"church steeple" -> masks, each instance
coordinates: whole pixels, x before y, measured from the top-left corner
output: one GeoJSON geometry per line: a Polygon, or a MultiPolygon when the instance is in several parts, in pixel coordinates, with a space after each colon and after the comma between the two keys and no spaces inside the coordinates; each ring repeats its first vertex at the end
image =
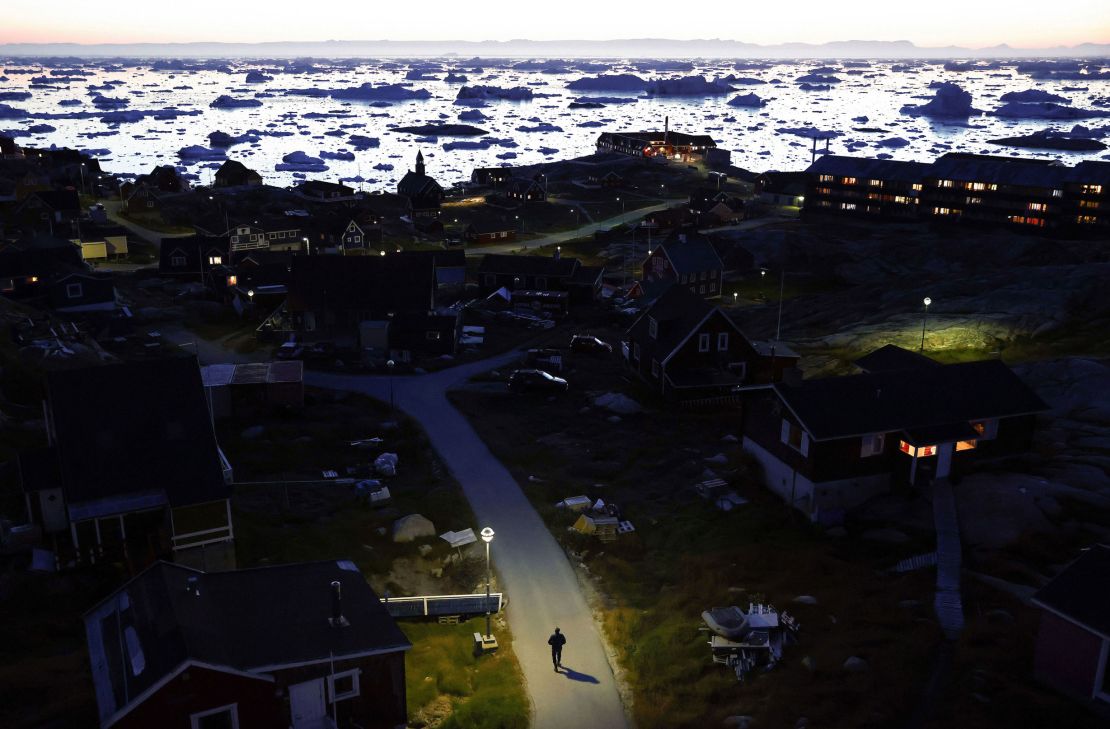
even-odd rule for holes
{"type": "Polygon", "coordinates": [[[425,166],[423,157],[421,152],[419,150],[416,158],[415,173],[422,176],[425,175],[425,166]]]}

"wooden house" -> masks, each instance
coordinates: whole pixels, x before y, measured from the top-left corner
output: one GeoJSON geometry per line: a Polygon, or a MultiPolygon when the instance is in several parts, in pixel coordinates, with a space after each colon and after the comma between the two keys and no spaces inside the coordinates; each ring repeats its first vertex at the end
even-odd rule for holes
{"type": "Polygon", "coordinates": [[[485,218],[475,220],[468,224],[464,232],[464,237],[468,243],[487,243],[512,240],[516,237],[517,227],[516,223],[500,219],[485,218]]]}
{"type": "Polygon", "coordinates": [[[670,281],[686,287],[693,293],[708,299],[719,298],[722,293],[724,265],[708,237],[689,229],[674,233],[650,250],[642,266],[642,280],[647,281],[670,281]]]}
{"type": "Polygon", "coordinates": [[[489,254],[483,257],[477,273],[479,289],[487,295],[499,289],[542,291],[555,290],[568,292],[570,300],[575,303],[582,303],[594,300],[599,296],[604,272],[602,267],[584,266],[578,258],[562,258],[557,248],[553,256],[531,256],[504,254],[489,254]]]}
{"type": "Polygon", "coordinates": [[[159,274],[191,278],[207,282],[218,267],[231,264],[230,245],[228,237],[194,235],[182,237],[163,238],[160,246],[159,274]]]}
{"type": "Polygon", "coordinates": [[[721,404],[739,405],[741,391],[748,387],[782,379],[782,372],[797,365],[797,356],[781,345],[773,369],[770,368],[772,357],[750,341],[725,312],[683,286],[670,284],[634,322],[626,333],[622,351],[626,367],[664,398],[688,401],[719,397],[721,404]]]}
{"type": "Polygon", "coordinates": [[[523,177],[512,177],[505,186],[505,196],[510,200],[523,203],[546,201],[546,191],[542,185],[534,179],[523,177]]]}
{"type": "Polygon", "coordinates": [[[84,273],[72,273],[53,280],[47,288],[50,305],[55,311],[66,313],[83,313],[101,311],[115,311],[119,306],[117,293],[111,276],[100,276],[84,273]]]}
{"type": "Polygon", "coordinates": [[[306,199],[318,202],[340,202],[352,200],[355,196],[355,190],[347,185],[319,180],[306,180],[293,188],[297,195],[306,199]]]}
{"type": "Polygon", "coordinates": [[[1090,704],[1104,715],[1110,716],[1110,545],[1094,545],[1085,551],[1032,597],[1032,603],[1042,611],[1034,653],[1034,673],[1039,680],[1070,696],[1090,704]]]}
{"type": "Polygon", "coordinates": [[[808,168],[804,207],[806,213],[834,214],[885,219],[916,219],[919,214],[921,192],[928,164],[918,162],[861,158],[837,155],[824,155],[808,168]]]}
{"type": "Polygon", "coordinates": [[[1018,452],[1029,449],[1037,415],[1048,408],[1002,361],[991,360],[942,365],[926,357],[890,346],[861,360],[867,371],[859,374],[780,383],[745,408],[743,448],[762,464],[768,487],[815,522],[837,523],[846,513],[873,496],[887,491],[892,483],[919,485],[958,475],[966,460],[1018,452]]]}
{"type": "Polygon", "coordinates": [[[158,561],[84,614],[84,625],[100,729],[207,729],[268,728],[315,729],[332,728],[393,729],[406,724],[405,652],[412,646],[352,561],[323,561],[220,572],[207,572],[158,561]]]}
{"type": "Polygon", "coordinates": [[[507,182],[513,178],[514,172],[513,168],[509,167],[494,167],[490,168],[475,168],[472,172],[470,180],[472,184],[480,186],[497,187],[507,182]]]}
{"type": "Polygon", "coordinates": [[[214,174],[213,187],[218,188],[230,188],[262,185],[263,181],[261,175],[238,161],[229,159],[224,162],[214,174]]]}
{"type": "Polygon", "coordinates": [[[757,177],[754,184],[754,191],[759,201],[767,205],[793,207],[802,207],[809,177],[806,172],[789,172],[767,171],[757,177]]]}
{"type": "Polygon", "coordinates": [[[47,372],[45,410],[48,446],[19,454],[19,472],[31,522],[39,524],[62,564],[93,562],[103,559],[121,560],[135,567],[165,556],[186,564],[219,568],[234,565],[233,531],[229,501],[231,469],[217,444],[196,358],[177,357],[47,372]]]}

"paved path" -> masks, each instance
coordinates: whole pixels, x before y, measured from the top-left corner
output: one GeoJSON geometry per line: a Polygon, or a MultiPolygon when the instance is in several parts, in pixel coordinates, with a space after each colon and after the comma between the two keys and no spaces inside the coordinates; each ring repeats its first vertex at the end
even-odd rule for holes
{"type": "Polygon", "coordinates": [[[947,639],[953,640],[958,637],[964,626],[964,621],[960,588],[961,566],[961,543],[955,499],[951,483],[946,479],[937,479],[932,486],[932,499],[937,540],[937,576],[934,609],[947,639]]]}
{"type": "MultiPolygon", "coordinates": [[[[446,390],[477,373],[508,363],[520,355],[511,353],[427,375],[394,378],[393,389],[396,406],[420,422],[437,452],[461,485],[477,517],[475,528],[490,526],[497,532],[492,547],[493,560],[508,600],[506,614],[514,636],[514,650],[520,661],[534,708],[534,729],[618,729],[629,726],[597,627],[567,558],[506,468],[490,452],[462,414],[447,402],[446,390]],[[560,626],[568,639],[563,658],[568,671],[554,673],[546,640],[555,626],[560,626]]],[[[364,393],[389,402],[389,378],[307,372],[307,384],[364,393]]]]}
{"type": "Polygon", "coordinates": [[[669,208],[678,203],[684,202],[686,198],[668,200],[652,206],[640,208],[603,220],[589,223],[570,230],[551,234],[528,240],[515,241],[510,243],[476,246],[467,248],[467,255],[475,256],[498,253],[511,253],[526,249],[540,248],[563,243],[594,234],[598,230],[606,229],[640,219],[648,214],[669,208]]]}
{"type": "Polygon", "coordinates": [[[168,233],[152,230],[123,217],[120,213],[122,205],[119,201],[104,200],[101,201],[109,218],[112,222],[127,228],[130,232],[154,245],[156,248],[160,248],[160,243],[163,238],[169,238],[186,237],[193,234],[192,232],[186,233],[168,233]]]}

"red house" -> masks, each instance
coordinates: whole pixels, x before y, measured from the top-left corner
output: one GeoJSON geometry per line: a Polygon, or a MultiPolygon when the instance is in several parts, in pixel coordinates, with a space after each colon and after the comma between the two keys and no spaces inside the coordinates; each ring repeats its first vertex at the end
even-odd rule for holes
{"type": "Polygon", "coordinates": [[[714,299],[721,297],[723,282],[723,263],[707,236],[687,230],[672,235],[650,251],[642,266],[642,281],[671,281],[685,286],[692,292],[704,298],[714,299]]]}
{"type": "Polygon", "coordinates": [[[86,613],[84,619],[100,727],[183,729],[291,728],[314,729],[353,727],[389,729],[407,724],[404,655],[411,645],[353,563],[346,561],[326,561],[210,573],[159,561],[86,613]]]}
{"type": "Polygon", "coordinates": [[[1092,703],[1098,708],[1110,714],[1110,546],[1096,545],[1089,549],[1034,595],[1032,602],[1042,610],[1041,621],[1034,654],[1034,671],[1038,679],[1071,696],[1092,703]]]}
{"type": "Polygon", "coordinates": [[[781,380],[784,371],[796,366],[799,357],[780,343],[773,353],[769,344],[749,341],[737,326],[724,312],[684,286],[671,284],[627,331],[624,352],[626,366],[665,397],[686,400],[725,396],[738,399],[740,390],[749,386],[781,380]]]}

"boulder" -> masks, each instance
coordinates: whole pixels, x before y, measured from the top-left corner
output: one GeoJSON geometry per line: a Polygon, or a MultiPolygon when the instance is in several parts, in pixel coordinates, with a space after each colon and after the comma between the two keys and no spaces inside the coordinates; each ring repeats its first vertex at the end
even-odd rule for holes
{"type": "Polygon", "coordinates": [[[396,475],[396,469],[398,461],[397,453],[382,453],[375,459],[374,464],[375,472],[380,475],[385,476],[392,476],[396,475]]]}
{"type": "Polygon", "coordinates": [[[597,397],[594,401],[594,405],[608,410],[614,413],[625,415],[641,412],[643,409],[639,403],[623,394],[610,392],[597,397]]]}
{"type": "Polygon", "coordinates": [[[806,595],[800,595],[793,598],[792,602],[799,604],[814,605],[818,605],[818,600],[814,596],[806,595]]]}
{"type": "Polygon", "coordinates": [[[393,534],[392,538],[395,543],[404,543],[411,542],[416,539],[428,537],[435,537],[437,533],[434,524],[421,514],[411,514],[396,520],[393,524],[393,534]]]}
{"type": "Polygon", "coordinates": [[[703,459],[708,463],[719,465],[728,465],[728,459],[726,455],[722,453],[719,453],[713,456],[705,458],[703,459]]]}
{"type": "Polygon", "coordinates": [[[846,659],[843,665],[844,670],[855,673],[865,672],[870,669],[867,661],[857,656],[851,656],[846,659]]]}

